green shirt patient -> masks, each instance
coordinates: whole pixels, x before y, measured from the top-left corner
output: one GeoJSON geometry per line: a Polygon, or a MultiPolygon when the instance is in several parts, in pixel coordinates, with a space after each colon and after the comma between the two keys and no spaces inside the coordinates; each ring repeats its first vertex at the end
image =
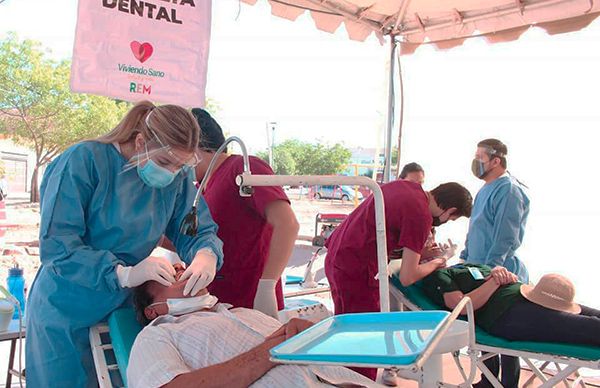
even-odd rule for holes
{"type": "MultiPolygon", "coordinates": [[[[427,296],[440,306],[446,307],[443,294],[448,292],[459,291],[466,294],[482,286],[491,273],[491,269],[489,266],[476,264],[463,264],[439,270],[426,277],[422,282],[423,288],[427,296]],[[482,277],[478,281],[474,277],[482,277]]],[[[491,296],[486,304],[475,312],[475,317],[477,324],[485,330],[489,330],[494,322],[509,308],[518,301],[524,299],[520,292],[521,283],[517,282],[512,284],[500,286],[491,296]]]]}
{"type": "Polygon", "coordinates": [[[559,274],[547,274],[541,277],[535,286],[519,283],[516,275],[505,268],[498,266],[493,269],[486,265],[472,264],[461,264],[455,266],[438,270],[422,280],[421,285],[426,295],[435,303],[447,309],[454,309],[464,296],[470,297],[475,313],[475,323],[484,330],[495,336],[512,341],[531,341],[595,346],[600,349],[600,311],[574,302],[575,288],[570,280],[559,274]]]}

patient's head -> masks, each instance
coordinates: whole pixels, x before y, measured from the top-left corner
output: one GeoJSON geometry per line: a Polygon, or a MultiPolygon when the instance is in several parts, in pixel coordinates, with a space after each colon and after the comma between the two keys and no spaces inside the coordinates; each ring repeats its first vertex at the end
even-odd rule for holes
{"type": "MultiPolygon", "coordinates": [[[[139,323],[145,326],[152,320],[159,316],[168,314],[168,308],[166,303],[166,299],[187,298],[193,297],[190,295],[184,297],[183,292],[187,280],[179,281],[185,269],[178,263],[173,265],[176,272],[175,279],[177,281],[170,286],[165,286],[155,281],[148,281],[135,288],[133,299],[136,312],[136,317],[139,323]]],[[[196,296],[200,296],[208,293],[207,289],[202,289],[196,296]]]]}

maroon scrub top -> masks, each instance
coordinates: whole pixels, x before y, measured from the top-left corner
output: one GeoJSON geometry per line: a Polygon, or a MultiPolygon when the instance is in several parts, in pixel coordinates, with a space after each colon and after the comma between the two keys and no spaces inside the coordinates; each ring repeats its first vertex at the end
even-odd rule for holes
{"type": "MultiPolygon", "coordinates": [[[[359,312],[373,312],[380,311],[378,281],[374,278],[378,271],[377,259],[374,197],[371,195],[340,224],[326,242],[328,250],[325,263],[325,271],[331,286],[336,314],[359,312]]],[[[394,249],[407,248],[420,253],[432,228],[432,217],[429,209],[427,196],[420,185],[409,181],[400,180],[382,185],[385,207],[387,249],[389,254],[394,249]]]]}
{"type": "MultiPolygon", "coordinates": [[[[288,198],[281,187],[272,186],[266,187],[254,187],[254,194],[249,197],[241,197],[235,179],[243,170],[243,157],[238,155],[228,157],[213,173],[205,189],[204,196],[212,216],[218,227],[218,236],[223,242],[224,262],[215,279],[208,287],[210,293],[218,297],[220,302],[228,303],[236,307],[252,308],[259,281],[269,254],[272,228],[266,220],[265,209],[273,201],[282,200],[290,203],[288,198]]],[[[273,171],[268,164],[258,158],[250,156],[250,168],[253,175],[273,175],[273,171]]],[[[276,294],[279,310],[284,308],[281,280],[276,285],[276,294]]]]}

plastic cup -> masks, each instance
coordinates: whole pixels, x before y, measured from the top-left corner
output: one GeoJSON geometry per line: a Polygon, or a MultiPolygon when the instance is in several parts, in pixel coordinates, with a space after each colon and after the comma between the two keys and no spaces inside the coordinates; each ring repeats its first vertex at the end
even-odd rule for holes
{"type": "Polygon", "coordinates": [[[0,332],[7,331],[13,315],[15,307],[12,303],[5,299],[0,299],[0,332]]]}

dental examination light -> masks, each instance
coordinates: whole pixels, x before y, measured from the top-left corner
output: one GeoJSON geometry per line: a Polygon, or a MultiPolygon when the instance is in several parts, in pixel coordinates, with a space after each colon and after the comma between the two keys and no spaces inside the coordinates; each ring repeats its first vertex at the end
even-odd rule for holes
{"type": "MultiPolygon", "coordinates": [[[[253,175],[248,172],[244,172],[236,177],[236,183],[240,188],[240,192],[246,187],[277,186],[282,186],[286,185],[295,186],[328,185],[358,185],[370,188],[372,192],[374,203],[378,269],[379,273],[387,273],[387,251],[385,229],[385,208],[383,194],[380,186],[373,179],[363,176],[296,176],[274,175],[253,175]]],[[[380,276],[379,281],[380,307],[382,312],[389,312],[389,281],[387,276],[380,276]]]]}
{"type": "MultiPolygon", "coordinates": [[[[240,146],[243,156],[244,172],[236,177],[236,183],[239,187],[240,196],[248,197],[253,194],[255,186],[281,186],[285,185],[298,186],[323,185],[358,185],[370,188],[373,194],[375,209],[375,219],[378,267],[379,273],[387,273],[387,251],[385,231],[385,208],[383,194],[380,186],[373,180],[364,176],[295,176],[273,175],[251,175],[248,153],[244,143],[239,137],[228,137],[215,153],[210,163],[196,194],[193,206],[189,214],[185,216],[180,227],[180,233],[189,236],[196,236],[198,229],[197,208],[202,194],[218,158],[230,142],[237,142],[240,146]]],[[[380,307],[382,312],[389,312],[389,282],[387,277],[383,276],[379,278],[380,307]]]]}
{"type": "MultiPolygon", "coordinates": [[[[180,233],[189,236],[196,236],[198,232],[197,208],[202,194],[218,158],[218,157],[226,148],[231,142],[237,142],[241,149],[243,157],[244,173],[249,175],[251,174],[250,169],[249,159],[246,147],[243,141],[239,137],[233,136],[226,139],[222,145],[217,149],[200,184],[195,197],[193,206],[189,214],[186,215],[183,220],[180,227],[180,233]]],[[[250,186],[240,186],[239,194],[243,197],[248,197],[252,195],[254,189],[250,186]]]]}

